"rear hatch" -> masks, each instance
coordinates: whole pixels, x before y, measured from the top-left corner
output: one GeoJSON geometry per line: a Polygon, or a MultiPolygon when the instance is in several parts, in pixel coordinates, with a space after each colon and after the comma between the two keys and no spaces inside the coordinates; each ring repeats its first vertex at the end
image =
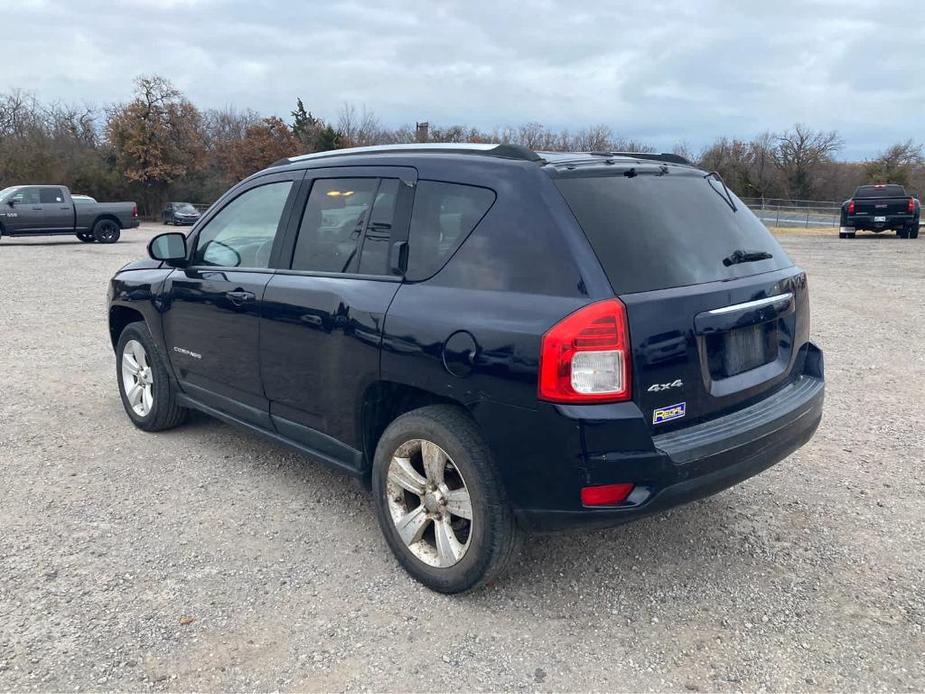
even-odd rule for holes
{"type": "Polygon", "coordinates": [[[805,274],[796,268],[766,227],[718,180],[692,168],[637,165],[623,171],[575,170],[554,173],[556,184],[588,238],[615,292],[626,306],[632,350],[633,398],[645,415],[653,432],[660,433],[717,417],[765,397],[793,378],[800,348],[809,337],[809,309],[805,274]]]}

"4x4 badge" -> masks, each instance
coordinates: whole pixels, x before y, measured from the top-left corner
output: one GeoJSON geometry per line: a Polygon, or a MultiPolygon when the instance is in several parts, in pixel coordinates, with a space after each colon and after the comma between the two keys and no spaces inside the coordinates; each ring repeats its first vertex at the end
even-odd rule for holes
{"type": "Polygon", "coordinates": [[[647,390],[649,392],[660,392],[675,388],[679,388],[683,387],[683,383],[681,379],[676,379],[675,381],[668,383],[658,384],[654,384],[650,386],[647,390]]]}

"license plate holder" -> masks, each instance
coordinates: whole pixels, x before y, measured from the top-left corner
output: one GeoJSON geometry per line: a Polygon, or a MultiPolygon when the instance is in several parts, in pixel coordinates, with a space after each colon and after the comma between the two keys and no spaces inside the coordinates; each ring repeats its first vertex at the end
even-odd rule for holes
{"type": "Polygon", "coordinates": [[[779,354],[779,321],[775,320],[759,324],[737,328],[715,335],[707,336],[706,344],[711,377],[715,379],[728,378],[775,361],[779,354]]]}
{"type": "Polygon", "coordinates": [[[886,216],[875,216],[874,218],[874,222],[881,222],[885,223],[886,221],[886,216]]]}

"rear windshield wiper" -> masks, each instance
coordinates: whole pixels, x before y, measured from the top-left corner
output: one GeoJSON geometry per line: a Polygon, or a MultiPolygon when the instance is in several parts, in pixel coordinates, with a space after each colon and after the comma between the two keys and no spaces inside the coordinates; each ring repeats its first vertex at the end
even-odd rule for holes
{"type": "Polygon", "coordinates": [[[721,192],[711,184],[710,187],[719,195],[724,198],[734,212],[737,212],[737,208],[731,194],[722,177],[717,171],[713,171],[703,176],[709,183],[709,179],[714,179],[722,185],[723,192],[721,192]]]}
{"type": "Polygon", "coordinates": [[[722,260],[723,264],[728,267],[735,264],[759,261],[773,258],[772,254],[766,251],[756,251],[736,250],[732,253],[722,260]]]}

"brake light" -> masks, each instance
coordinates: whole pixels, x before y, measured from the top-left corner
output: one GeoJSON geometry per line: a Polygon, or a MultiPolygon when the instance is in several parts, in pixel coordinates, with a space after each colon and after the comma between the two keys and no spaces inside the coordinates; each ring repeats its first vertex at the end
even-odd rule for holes
{"type": "Polygon", "coordinates": [[[611,484],[587,487],[583,487],[580,493],[581,501],[584,506],[611,506],[621,504],[629,495],[635,486],[631,483],[619,483],[615,484],[611,484]]]}
{"type": "Polygon", "coordinates": [[[545,333],[541,342],[538,391],[539,399],[552,402],[577,403],[611,402],[627,400],[631,398],[629,337],[625,306],[616,298],[593,303],[567,316],[545,333]]]}
{"type": "Polygon", "coordinates": [[[132,217],[135,218],[139,217],[138,216],[138,210],[137,205],[133,205],[132,213],[132,217]]]}
{"type": "Polygon", "coordinates": [[[855,202],[852,198],[850,201],[849,199],[847,210],[848,214],[854,214],[855,210],[855,202]]]}
{"type": "Polygon", "coordinates": [[[907,211],[911,214],[914,214],[915,210],[915,199],[910,197],[908,201],[907,211]]]}

